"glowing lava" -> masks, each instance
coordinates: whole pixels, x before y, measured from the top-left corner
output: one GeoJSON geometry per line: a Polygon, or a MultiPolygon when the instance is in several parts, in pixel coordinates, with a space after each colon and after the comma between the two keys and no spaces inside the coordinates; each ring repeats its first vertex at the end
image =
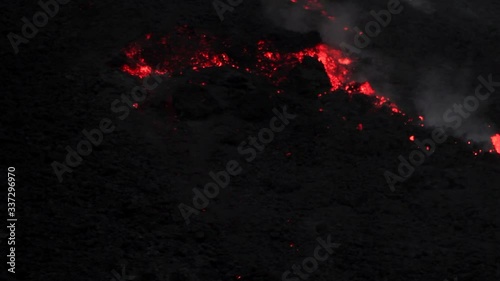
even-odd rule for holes
{"type": "MultiPolygon", "coordinates": [[[[404,114],[398,108],[385,97],[376,95],[369,82],[360,83],[353,81],[350,76],[353,60],[345,56],[341,51],[324,44],[319,44],[314,47],[306,48],[300,51],[289,53],[279,52],[270,42],[263,40],[257,41],[256,52],[252,60],[256,63],[251,67],[243,68],[226,53],[215,51],[217,45],[221,45],[215,38],[202,34],[197,34],[185,26],[177,29],[176,38],[170,35],[154,39],[151,34],[147,34],[142,41],[130,44],[124,51],[128,61],[120,69],[129,74],[141,78],[154,74],[163,74],[170,75],[177,74],[182,75],[184,71],[189,70],[198,71],[205,68],[229,66],[253,74],[267,77],[277,87],[287,81],[289,72],[300,64],[307,57],[315,58],[322,64],[329,79],[332,91],[342,89],[350,93],[361,93],[367,95],[375,96],[377,100],[374,104],[378,107],[385,105],[390,107],[394,113],[404,114]]],[[[247,55],[248,51],[244,48],[241,53],[247,55]]],[[[307,2],[314,7],[315,0],[307,2]]],[[[276,93],[282,93],[282,90],[277,90],[276,93]]]]}
{"type": "Polygon", "coordinates": [[[500,154],[500,134],[497,134],[493,136],[492,135],[491,140],[496,152],[499,154],[500,154]]]}
{"type": "Polygon", "coordinates": [[[153,40],[152,35],[147,33],[144,40],[130,44],[124,51],[128,61],[122,67],[122,71],[134,76],[142,78],[152,74],[166,74],[170,75],[175,73],[180,74],[185,70],[187,65],[195,71],[206,68],[213,67],[221,67],[226,65],[238,68],[232,61],[226,53],[218,53],[213,51],[214,39],[204,34],[196,34],[186,26],[182,26],[177,29],[176,34],[153,40]],[[153,59],[156,63],[161,62],[158,64],[152,64],[153,59]]]}
{"type": "Polygon", "coordinates": [[[352,61],[344,56],[341,51],[332,48],[324,44],[319,44],[312,48],[307,48],[298,52],[286,54],[282,54],[272,49],[271,44],[261,39],[257,45],[258,52],[257,57],[257,63],[256,67],[260,73],[279,83],[283,82],[287,78],[286,74],[294,67],[303,62],[305,57],[313,57],[323,64],[331,85],[331,90],[335,90],[341,88],[349,78],[349,66],[352,61]]]}
{"type": "MultiPolygon", "coordinates": [[[[246,47],[240,48],[239,53],[247,62],[243,67],[239,65],[240,61],[230,57],[227,52],[216,51],[228,46],[225,42],[220,42],[217,38],[195,32],[186,26],[177,28],[176,33],[158,38],[151,34],[147,34],[142,40],[132,43],[123,50],[127,60],[121,68],[124,72],[136,77],[143,78],[153,74],[168,75],[182,75],[186,70],[199,71],[206,68],[217,67],[230,67],[256,75],[267,77],[271,83],[278,87],[287,81],[289,72],[302,63],[306,57],[314,58],[322,64],[330,82],[330,91],[343,90],[350,94],[359,93],[375,97],[374,107],[388,106],[394,114],[406,115],[398,107],[387,98],[376,94],[369,82],[360,83],[352,80],[351,74],[353,59],[347,57],[340,51],[325,44],[321,44],[290,53],[283,53],[276,49],[269,41],[263,40],[258,41],[253,55],[246,47]],[[248,61],[253,62],[249,66],[248,61]]],[[[307,0],[302,8],[309,10],[320,10],[322,14],[326,16],[324,8],[318,0],[307,0]]],[[[500,154],[500,134],[490,137],[496,152],[500,154]]],[[[424,118],[420,116],[420,126],[424,126],[423,122],[424,118]]],[[[276,89],[277,94],[283,93],[283,89],[276,89]]],[[[361,124],[357,128],[360,132],[363,128],[361,124]]],[[[319,98],[327,93],[317,94],[319,98]]],[[[206,86],[206,82],[202,82],[201,86],[206,86]]],[[[138,103],[134,105],[135,109],[139,107],[138,103]]],[[[410,136],[410,140],[414,141],[414,136],[410,136]]],[[[295,4],[299,0],[291,0],[295,4]]],[[[325,111],[321,107],[320,112],[325,111]]]]}

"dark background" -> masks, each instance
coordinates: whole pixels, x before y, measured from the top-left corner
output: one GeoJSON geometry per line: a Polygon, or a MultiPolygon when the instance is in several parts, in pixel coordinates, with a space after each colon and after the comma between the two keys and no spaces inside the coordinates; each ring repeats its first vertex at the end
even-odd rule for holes
{"type": "MultiPolygon", "coordinates": [[[[64,160],[67,145],[74,147],[82,138],[82,129],[96,128],[102,118],[117,119],[108,106],[121,95],[142,82],[119,71],[122,49],[147,33],[166,34],[182,24],[229,39],[236,45],[272,37],[282,48],[294,48],[319,43],[319,35],[293,33],[276,26],[263,15],[261,2],[246,0],[221,22],[210,1],[70,1],[15,55],[7,39],[8,32],[20,33],[22,16],[30,17],[41,8],[33,1],[0,4],[2,26],[1,113],[2,170],[15,165],[17,178],[16,279],[21,280],[108,280],[127,263],[126,272],[137,280],[237,280],[281,280],[281,274],[313,253],[317,238],[329,236],[342,246],[310,276],[309,280],[396,280],[441,281],[446,279],[492,281],[500,278],[499,219],[499,157],[495,153],[475,156],[463,140],[450,138],[407,180],[391,192],[382,174],[388,169],[396,171],[399,154],[406,156],[416,146],[407,140],[410,134],[422,139],[429,137],[432,129],[404,125],[404,119],[390,114],[388,110],[373,110],[370,98],[358,94],[351,98],[341,92],[321,101],[297,88],[275,99],[265,98],[275,89],[257,77],[242,73],[243,83],[230,86],[225,77],[238,72],[228,69],[207,70],[191,77],[209,77],[213,85],[225,85],[224,92],[236,89],[243,95],[224,109],[199,106],[198,88],[174,79],[168,88],[178,104],[192,104],[191,113],[172,118],[172,112],[152,107],[147,110],[134,112],[112,133],[104,136],[104,142],[59,184],[50,163],[64,160]],[[177,207],[181,203],[192,205],[193,189],[209,182],[208,172],[221,170],[227,161],[238,158],[236,146],[268,125],[272,107],[286,105],[298,116],[253,162],[243,164],[243,172],[187,226],[177,207]],[[320,105],[326,109],[324,113],[317,112],[320,105]],[[362,132],[355,128],[363,122],[362,132]]],[[[416,112],[412,93],[425,69],[420,63],[454,70],[466,65],[472,76],[492,74],[498,79],[500,2],[486,1],[441,1],[435,4],[436,12],[429,15],[408,6],[367,49],[390,61],[390,68],[365,58],[356,69],[378,89],[391,83],[391,97],[407,112],[416,112]]],[[[500,124],[500,102],[495,92],[480,113],[496,124],[500,124]]],[[[354,1],[361,11],[385,8],[386,1],[354,1]]],[[[317,78],[300,78],[302,87],[325,79],[319,70],[317,78]]],[[[6,228],[2,234],[2,256],[6,249],[6,228]]],[[[355,17],[362,24],[367,17],[355,17]]]]}

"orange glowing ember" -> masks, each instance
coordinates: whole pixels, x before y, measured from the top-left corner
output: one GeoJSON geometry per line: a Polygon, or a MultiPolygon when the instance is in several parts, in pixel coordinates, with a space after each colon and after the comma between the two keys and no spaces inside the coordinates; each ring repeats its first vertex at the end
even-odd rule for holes
{"type": "Polygon", "coordinates": [[[368,82],[364,82],[366,83],[361,84],[360,88],[360,92],[367,95],[374,95],[375,93],[375,92],[371,86],[368,82]]]}
{"type": "MultiPolygon", "coordinates": [[[[244,47],[238,50],[243,60],[237,60],[230,56],[231,44],[221,41],[214,37],[198,33],[186,26],[181,26],[172,34],[160,37],[147,33],[142,40],[131,44],[124,50],[127,61],[121,68],[124,72],[136,77],[143,78],[153,74],[170,75],[181,75],[188,71],[199,71],[206,68],[219,67],[230,67],[256,75],[265,77],[277,87],[276,94],[283,94],[281,85],[287,81],[291,70],[300,65],[307,57],[315,59],[322,64],[330,82],[330,91],[342,89],[350,94],[359,93],[375,97],[374,105],[377,107],[388,106],[394,114],[405,115],[398,107],[387,98],[376,94],[369,82],[360,83],[352,80],[351,73],[353,65],[353,59],[345,56],[341,51],[324,44],[320,44],[294,52],[285,53],[278,50],[270,41],[262,40],[258,41],[255,49],[244,47]],[[221,49],[228,49],[228,52],[217,51],[221,49]],[[252,54],[248,49],[255,50],[252,54]]],[[[305,5],[313,9],[322,9],[321,3],[316,0],[308,0],[305,5]]],[[[324,93],[317,96],[320,98],[328,93],[324,93]]],[[[200,82],[202,86],[206,86],[205,82],[200,82]]]]}
{"type": "Polygon", "coordinates": [[[181,40],[173,39],[169,36],[162,37],[153,42],[152,34],[147,34],[141,44],[137,42],[132,44],[125,49],[125,54],[129,61],[122,67],[122,71],[134,76],[141,78],[154,74],[171,74],[177,72],[181,74],[188,64],[192,70],[197,71],[201,69],[212,67],[221,67],[226,65],[237,67],[229,58],[226,53],[218,53],[213,51],[211,39],[204,34],[195,36],[189,32],[192,32],[185,26],[178,28],[177,32],[181,34],[181,40]],[[150,62],[145,57],[160,59],[160,64],[150,62]],[[167,44],[167,42],[178,42],[178,44],[167,44]],[[156,65],[155,70],[151,65],[156,65]]]}
{"type": "Polygon", "coordinates": [[[496,152],[499,154],[500,154],[500,134],[497,134],[493,136],[492,135],[491,140],[496,152]]]}
{"type": "Polygon", "coordinates": [[[315,58],[322,63],[329,78],[331,85],[331,89],[335,90],[339,88],[348,81],[349,72],[350,72],[349,66],[352,61],[343,55],[341,51],[332,48],[324,44],[320,44],[315,47],[302,50],[294,53],[282,54],[274,50],[270,43],[262,40],[257,43],[258,54],[257,55],[257,63],[256,67],[260,73],[279,83],[283,82],[287,78],[286,73],[294,67],[303,62],[305,57],[311,57],[315,58]]]}
{"type": "MultiPolygon", "coordinates": [[[[214,51],[214,44],[216,40],[205,35],[195,35],[189,34],[185,43],[178,43],[183,40],[172,40],[169,35],[158,39],[154,47],[150,46],[154,40],[152,34],[147,34],[141,43],[137,42],[128,46],[124,52],[128,60],[122,67],[122,71],[134,76],[141,78],[154,74],[170,74],[177,73],[182,74],[184,70],[189,69],[196,71],[204,68],[229,66],[240,70],[238,63],[229,57],[227,53],[214,51]],[[159,59],[152,63],[151,58],[159,59]],[[177,42],[170,44],[166,42],[177,42]]],[[[372,96],[375,92],[367,81],[360,85],[350,80],[350,74],[352,59],[344,56],[341,51],[324,44],[318,44],[317,46],[292,53],[281,53],[274,48],[270,42],[260,40],[257,44],[256,65],[242,69],[249,73],[266,76],[277,86],[286,80],[288,72],[301,63],[307,57],[313,57],[323,64],[326,73],[331,83],[331,90],[342,88],[349,89],[349,93],[358,92],[372,96]]],[[[383,99],[379,104],[385,104],[389,100],[383,99]]],[[[180,33],[184,32],[185,28],[180,28],[180,33]]]]}
{"type": "MultiPolygon", "coordinates": [[[[396,105],[387,98],[376,93],[369,82],[358,83],[350,76],[355,60],[346,56],[340,51],[325,44],[321,44],[293,52],[280,52],[270,41],[262,40],[258,41],[255,48],[247,46],[237,50],[239,59],[231,55],[231,45],[214,37],[198,33],[186,26],[181,26],[172,34],[161,37],[149,33],[145,35],[143,39],[126,47],[124,51],[127,61],[122,65],[121,70],[128,74],[142,79],[153,74],[168,75],[181,75],[188,71],[199,71],[206,68],[219,67],[231,67],[249,73],[267,78],[276,87],[275,94],[283,94],[290,71],[301,64],[307,58],[313,58],[322,64],[330,83],[330,91],[343,90],[350,94],[359,93],[374,97],[374,107],[388,107],[395,114],[406,115],[396,105]],[[228,48],[227,52],[219,50],[228,48]]],[[[319,0],[290,0],[291,5],[299,5],[306,10],[319,11],[321,15],[333,20],[333,16],[329,15],[319,0]]],[[[493,147],[490,152],[495,151],[500,154],[500,133],[490,137],[493,147]]],[[[424,116],[418,116],[419,126],[424,126],[424,116]]],[[[363,131],[363,124],[359,123],[355,129],[363,131]]],[[[317,98],[321,98],[329,92],[318,93],[317,98]]],[[[320,107],[318,112],[323,112],[328,109],[320,107]]],[[[415,141],[415,136],[411,135],[408,140],[415,141]]],[[[207,82],[201,81],[200,86],[206,86],[207,82]]],[[[133,108],[139,108],[139,104],[134,103],[133,108]]],[[[412,122],[413,118],[409,118],[408,122],[412,122]]],[[[343,30],[350,30],[347,26],[343,30]]],[[[292,155],[289,151],[286,156],[292,155]]],[[[342,117],[345,121],[347,117],[342,117]]]]}
{"type": "Polygon", "coordinates": [[[317,58],[323,65],[328,76],[333,90],[340,88],[342,84],[346,82],[349,71],[348,67],[351,63],[351,60],[343,56],[341,51],[333,49],[325,44],[320,44],[313,48],[309,48],[299,52],[291,54],[301,62],[306,56],[313,57],[317,58]]]}

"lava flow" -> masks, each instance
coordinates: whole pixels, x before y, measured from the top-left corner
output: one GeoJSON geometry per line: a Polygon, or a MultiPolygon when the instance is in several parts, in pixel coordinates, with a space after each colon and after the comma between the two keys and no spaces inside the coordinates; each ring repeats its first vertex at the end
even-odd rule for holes
{"type": "MultiPolygon", "coordinates": [[[[186,44],[167,35],[154,40],[151,34],[146,35],[142,41],[133,43],[124,50],[128,62],[121,67],[123,71],[136,77],[143,78],[152,74],[164,74],[168,75],[181,74],[188,69],[196,71],[207,68],[229,66],[250,73],[267,77],[277,87],[287,80],[287,75],[293,68],[302,63],[305,57],[316,58],[323,66],[330,82],[332,91],[342,89],[349,93],[360,93],[368,95],[376,95],[369,82],[359,83],[353,81],[350,75],[352,60],[343,55],[341,51],[324,44],[319,44],[313,47],[290,53],[282,53],[275,49],[270,42],[263,40],[258,41],[256,45],[256,54],[254,58],[255,64],[251,67],[242,67],[226,53],[214,51],[217,40],[204,34],[199,35],[192,32],[186,27],[180,27],[176,32],[185,36],[186,44]]],[[[386,98],[381,96],[376,96],[377,101],[374,105],[378,107],[386,105],[392,108],[393,112],[404,114],[397,107],[386,98]]],[[[245,47],[241,53],[249,53],[245,47]]]]}
{"type": "Polygon", "coordinates": [[[500,154],[500,134],[497,134],[493,136],[492,135],[491,140],[493,145],[497,153],[500,154]]]}
{"type": "MultiPolygon", "coordinates": [[[[357,93],[373,96],[375,99],[374,106],[378,108],[385,106],[390,108],[394,114],[406,115],[398,107],[387,98],[376,94],[369,82],[360,83],[353,80],[351,74],[353,59],[345,56],[341,51],[324,44],[319,44],[313,47],[305,48],[299,51],[287,53],[279,52],[269,41],[263,40],[258,41],[255,47],[256,53],[249,60],[248,56],[252,56],[250,51],[245,47],[239,50],[242,55],[246,55],[248,61],[253,61],[253,64],[241,66],[239,61],[231,57],[225,52],[215,51],[227,47],[226,43],[208,35],[195,32],[187,27],[188,26],[179,27],[175,34],[161,37],[155,37],[151,34],[147,34],[141,41],[130,44],[124,51],[128,61],[121,67],[123,71],[136,77],[143,78],[153,74],[168,75],[182,75],[186,70],[199,71],[203,69],[215,67],[231,67],[243,71],[268,78],[278,89],[277,93],[283,93],[279,88],[287,79],[289,72],[295,67],[302,63],[305,57],[314,58],[322,64],[329,79],[331,91],[343,90],[350,94],[357,93]]],[[[490,137],[497,153],[500,153],[500,134],[490,137]]],[[[308,1],[312,5],[317,1],[308,1]]],[[[361,125],[357,130],[363,130],[361,125]]],[[[321,93],[319,97],[328,93],[321,93]]],[[[324,110],[320,107],[319,112],[324,110]]],[[[419,116],[421,122],[423,117],[419,116]]]]}

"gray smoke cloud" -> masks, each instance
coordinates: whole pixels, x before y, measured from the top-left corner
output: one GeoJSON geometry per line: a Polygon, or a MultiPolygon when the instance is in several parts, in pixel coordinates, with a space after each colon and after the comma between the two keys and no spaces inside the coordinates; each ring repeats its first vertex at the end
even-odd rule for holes
{"type": "MultiPolygon", "coordinates": [[[[471,140],[477,143],[489,143],[491,137],[494,133],[493,127],[488,127],[489,120],[484,114],[488,107],[489,102],[489,98],[482,100],[476,96],[475,90],[482,82],[473,74],[473,70],[468,68],[455,68],[452,63],[429,69],[422,73],[416,93],[415,105],[418,110],[425,118],[425,124],[434,127],[451,127],[452,134],[457,137],[467,140],[471,140]]],[[[480,92],[488,93],[486,89],[480,92]]],[[[486,79],[489,75],[482,75],[486,79]]]]}
{"type": "Polygon", "coordinates": [[[313,5],[310,10],[302,8],[307,1],[301,0],[297,0],[297,3],[293,3],[289,0],[261,0],[266,16],[272,20],[274,24],[288,30],[303,33],[313,31],[319,32],[324,43],[333,45],[337,45],[341,42],[347,39],[345,32],[342,32],[344,26],[350,26],[354,23],[350,18],[360,10],[354,4],[333,2],[317,1],[309,1],[321,3],[322,9],[330,15],[335,13],[335,21],[330,21],[327,16],[322,16],[318,13],[319,9],[315,9],[313,5]]]}
{"type": "MultiPolygon", "coordinates": [[[[360,71],[354,73],[354,79],[359,81],[368,80],[378,92],[406,106],[413,106],[419,114],[424,116],[426,126],[437,127],[443,126],[450,127],[449,118],[444,118],[445,113],[456,104],[463,104],[464,98],[474,94],[474,90],[479,82],[471,69],[456,63],[448,62],[442,58],[434,58],[430,60],[414,60],[402,61],[392,54],[389,42],[389,49],[367,48],[362,50],[355,56],[370,60],[369,64],[363,64],[359,67],[360,71]],[[400,78],[406,75],[412,77],[400,78]]],[[[371,9],[378,11],[386,8],[389,0],[353,1],[336,1],[296,0],[294,4],[289,0],[261,0],[266,15],[274,24],[287,30],[303,33],[314,31],[319,33],[324,43],[339,49],[340,44],[344,42],[353,45],[353,33],[344,31],[344,27],[352,28],[358,25],[362,31],[368,21],[374,20],[370,14],[371,9]],[[312,3],[319,2],[327,13],[336,17],[333,22],[312,9],[303,9],[306,2],[312,3]]],[[[451,129],[453,136],[476,142],[487,142],[489,146],[490,137],[494,132],[494,128],[488,127],[489,120],[483,114],[488,104],[487,100],[480,102],[478,109],[473,112],[459,125],[451,129]]],[[[419,13],[427,15],[436,13],[436,8],[429,0],[400,0],[401,5],[412,13],[419,13]]],[[[411,46],[416,50],[419,46],[411,46]]],[[[394,18],[402,15],[393,15],[394,18]]]]}

